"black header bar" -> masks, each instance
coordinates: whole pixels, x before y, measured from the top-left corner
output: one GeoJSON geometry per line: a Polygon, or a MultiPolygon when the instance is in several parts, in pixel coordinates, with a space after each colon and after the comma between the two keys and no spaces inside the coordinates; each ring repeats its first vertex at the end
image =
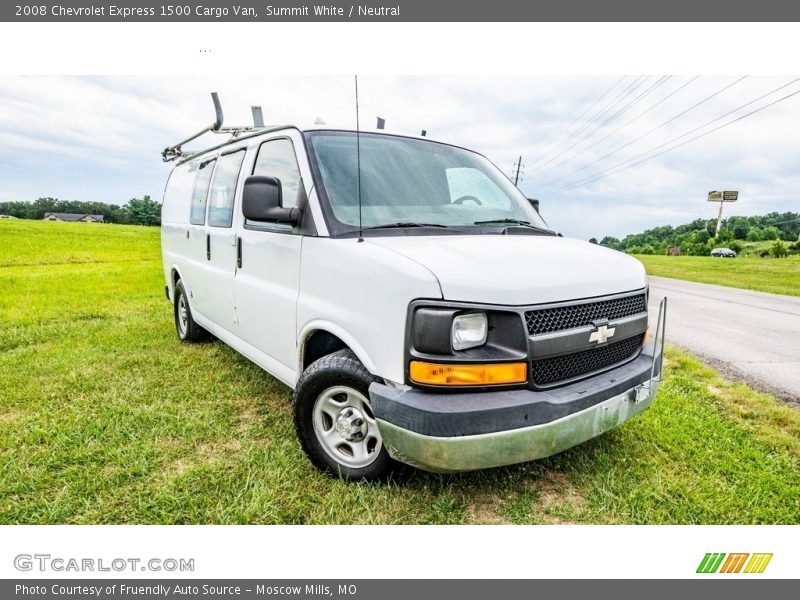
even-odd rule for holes
{"type": "Polygon", "coordinates": [[[325,2],[305,2],[297,0],[196,0],[175,2],[146,0],[50,0],[42,2],[13,0],[0,3],[0,21],[13,22],[237,22],[546,22],[775,22],[800,20],[800,3],[782,0],[673,0],[666,2],[636,0],[362,0],[358,3],[329,0],[325,2]]]}

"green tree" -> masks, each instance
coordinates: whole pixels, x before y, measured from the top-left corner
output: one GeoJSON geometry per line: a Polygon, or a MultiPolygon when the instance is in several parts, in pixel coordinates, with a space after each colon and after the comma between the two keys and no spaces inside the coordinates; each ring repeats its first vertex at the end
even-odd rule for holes
{"type": "Polygon", "coordinates": [[[746,240],[750,229],[746,224],[742,223],[737,223],[733,228],[733,235],[734,239],[739,240],[746,240]]]}
{"type": "Polygon", "coordinates": [[[589,243],[596,244],[598,244],[598,240],[594,237],[593,237],[589,239],[589,243]]]}
{"type": "Polygon", "coordinates": [[[775,240],[779,239],[780,235],[780,231],[775,226],[771,226],[763,229],[761,233],[761,239],[766,241],[769,240],[775,240]]]}
{"type": "Polygon", "coordinates": [[[746,240],[750,242],[755,242],[761,240],[761,230],[757,228],[753,227],[747,232],[746,240]]]}
{"type": "Polygon", "coordinates": [[[694,235],[694,243],[704,244],[708,242],[711,237],[706,229],[702,229],[697,231],[694,235]]]}
{"type": "Polygon", "coordinates": [[[611,236],[606,236],[600,241],[600,245],[603,246],[618,250],[622,249],[621,243],[619,239],[611,236]]]}
{"type": "Polygon", "coordinates": [[[161,205],[157,202],[153,200],[147,194],[142,198],[133,198],[123,207],[130,223],[135,225],[156,226],[160,224],[161,216],[161,205]]]}

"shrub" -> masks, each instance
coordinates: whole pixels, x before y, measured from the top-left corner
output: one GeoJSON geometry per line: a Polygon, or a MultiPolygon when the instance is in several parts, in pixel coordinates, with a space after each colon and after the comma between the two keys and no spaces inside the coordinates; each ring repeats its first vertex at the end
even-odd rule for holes
{"type": "Polygon", "coordinates": [[[776,258],[783,258],[787,256],[788,252],[787,245],[783,241],[779,240],[775,240],[770,249],[772,256],[776,258]]]}

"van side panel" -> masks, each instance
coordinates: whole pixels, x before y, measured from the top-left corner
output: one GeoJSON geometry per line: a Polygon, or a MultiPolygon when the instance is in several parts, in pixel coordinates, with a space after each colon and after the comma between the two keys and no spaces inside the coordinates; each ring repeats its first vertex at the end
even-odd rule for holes
{"type": "Polygon", "coordinates": [[[161,234],[162,257],[165,279],[171,298],[173,298],[173,282],[171,276],[173,268],[177,267],[182,274],[183,262],[189,250],[186,235],[192,190],[195,174],[188,163],[174,167],[168,180],[163,197],[161,219],[162,219],[161,234]]]}
{"type": "Polygon", "coordinates": [[[302,345],[306,337],[316,329],[325,329],[343,340],[374,375],[399,383],[404,382],[404,356],[406,319],[409,302],[419,298],[441,299],[441,292],[437,278],[425,267],[397,253],[367,241],[359,243],[355,238],[343,239],[307,237],[303,241],[299,293],[297,311],[298,349],[302,345]]]}

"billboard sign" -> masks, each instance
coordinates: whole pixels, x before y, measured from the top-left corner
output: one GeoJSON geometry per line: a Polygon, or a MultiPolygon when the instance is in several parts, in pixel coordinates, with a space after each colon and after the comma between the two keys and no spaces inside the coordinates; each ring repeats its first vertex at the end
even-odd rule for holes
{"type": "Polygon", "coordinates": [[[709,191],[708,194],[708,202],[734,202],[738,200],[738,191],[709,191]]]}

